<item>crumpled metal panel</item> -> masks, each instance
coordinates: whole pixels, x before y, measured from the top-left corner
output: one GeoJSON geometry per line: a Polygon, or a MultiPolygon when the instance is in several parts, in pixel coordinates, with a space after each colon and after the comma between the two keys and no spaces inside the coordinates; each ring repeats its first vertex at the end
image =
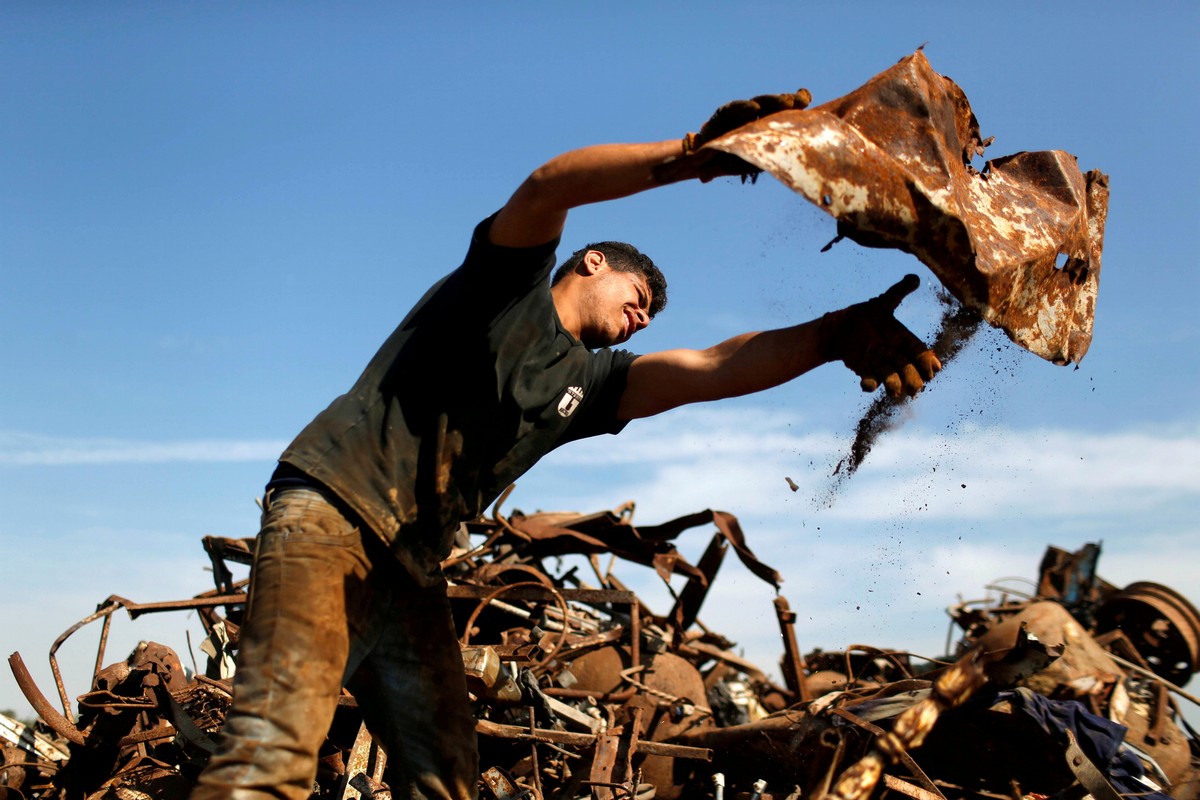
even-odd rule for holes
{"type": "Polygon", "coordinates": [[[1082,175],[1073,156],[1062,151],[1023,152],[989,161],[981,172],[969,163],[987,147],[965,94],[953,81],[934,72],[920,50],[848,95],[809,109],[778,112],[734,131],[706,145],[732,154],[769,173],[837,219],[839,233],[866,246],[897,248],[917,256],[960,301],[1006,332],[1015,343],[1056,364],[1080,361],[1090,345],[1108,199],[1108,177],[1095,170],[1082,175]]]}

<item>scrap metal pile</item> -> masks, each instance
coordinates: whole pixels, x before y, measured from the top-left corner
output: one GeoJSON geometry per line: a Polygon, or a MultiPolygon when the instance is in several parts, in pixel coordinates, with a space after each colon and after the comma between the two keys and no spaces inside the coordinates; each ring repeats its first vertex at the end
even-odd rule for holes
{"type": "MultiPolygon", "coordinates": [[[[444,563],[475,714],[481,759],[480,794],[490,800],[554,798],[863,798],[893,793],[915,798],[1116,797],[1120,794],[1196,797],[1200,748],[1175,703],[1182,684],[1200,667],[1200,614],[1179,594],[1153,583],[1137,583],[1119,590],[1096,577],[1097,545],[1073,554],[1049,548],[1036,593],[1025,598],[1007,590],[987,601],[960,603],[949,610],[963,634],[951,657],[930,661],[899,651],[854,645],[840,652],[800,653],[789,603],[779,594],[774,601],[782,640],[781,682],[734,653],[734,643],[698,622],[699,611],[729,549],[761,579],[779,587],[779,574],[754,557],[734,516],[708,510],[660,525],[634,527],[631,505],[591,515],[513,513],[464,525],[454,554],[444,563]],[[613,567],[625,561],[645,565],[680,585],[670,609],[653,610],[621,582],[613,567]],[[696,565],[685,560],[672,542],[683,532],[704,527],[713,538],[696,565]]],[[[34,685],[19,654],[9,658],[15,677],[44,723],[34,731],[4,717],[0,798],[184,798],[211,750],[229,703],[246,580],[234,581],[231,563],[250,564],[252,540],[207,537],[203,542],[214,569],[215,588],[187,600],[141,604],[113,596],[57,639],[50,652],[62,713],[34,685]],[[195,610],[207,633],[205,674],[190,674],[172,649],[147,641],[127,658],[104,666],[104,650],[114,612],[123,608],[133,617],[152,612],[195,610]],[[93,685],[72,710],[54,655],[68,636],[92,621],[102,625],[93,685]]],[[[342,696],[321,757],[314,798],[388,797],[386,759],[364,727],[353,696],[342,696]]]]}

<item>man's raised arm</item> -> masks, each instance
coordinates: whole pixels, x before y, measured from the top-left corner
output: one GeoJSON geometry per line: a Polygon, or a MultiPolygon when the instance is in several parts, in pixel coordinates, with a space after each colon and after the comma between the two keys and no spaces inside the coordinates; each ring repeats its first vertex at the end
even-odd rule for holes
{"type": "Polygon", "coordinates": [[[764,95],[748,100],[735,101],[720,107],[700,129],[699,133],[690,133],[680,138],[650,143],[597,145],[567,152],[550,160],[533,172],[510,198],[491,225],[490,238],[494,244],[517,247],[539,245],[557,237],[561,233],[569,209],[587,204],[621,198],[661,185],[694,178],[707,181],[719,176],[756,174],[758,170],[734,156],[702,147],[705,143],[754,120],[785,109],[804,108],[812,99],[806,89],[792,94],[764,95]]]}
{"type": "Polygon", "coordinates": [[[558,237],[562,231],[569,209],[587,204],[625,197],[662,184],[653,175],[657,166],[684,155],[682,140],[675,139],[653,143],[597,145],[567,152],[552,159],[537,169],[522,183],[493,221],[490,231],[490,241],[501,246],[522,247],[539,245],[558,237]]]}

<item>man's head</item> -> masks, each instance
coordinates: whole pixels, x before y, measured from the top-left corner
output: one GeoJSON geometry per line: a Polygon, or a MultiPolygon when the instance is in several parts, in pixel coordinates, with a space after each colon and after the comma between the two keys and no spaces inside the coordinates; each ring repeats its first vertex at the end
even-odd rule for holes
{"type": "Polygon", "coordinates": [[[650,306],[647,313],[652,318],[665,307],[667,299],[667,287],[665,278],[662,273],[650,258],[628,243],[611,241],[590,244],[574,252],[555,272],[551,280],[552,285],[559,283],[565,275],[577,270],[585,255],[590,251],[597,251],[604,255],[609,266],[615,271],[637,273],[644,278],[651,295],[650,306]]]}
{"type": "Polygon", "coordinates": [[[662,274],[649,258],[630,245],[618,242],[593,243],[573,253],[555,273],[552,280],[555,303],[563,323],[589,347],[605,347],[622,343],[649,323],[650,318],[663,308],[666,302],[666,282],[662,274]]]}

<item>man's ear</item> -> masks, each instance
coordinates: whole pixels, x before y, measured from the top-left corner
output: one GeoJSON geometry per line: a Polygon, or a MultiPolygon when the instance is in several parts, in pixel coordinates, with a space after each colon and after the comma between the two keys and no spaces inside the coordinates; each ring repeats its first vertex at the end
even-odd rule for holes
{"type": "Polygon", "coordinates": [[[583,273],[589,275],[594,275],[607,263],[605,255],[599,251],[595,250],[589,250],[585,254],[580,263],[580,268],[583,273]]]}

